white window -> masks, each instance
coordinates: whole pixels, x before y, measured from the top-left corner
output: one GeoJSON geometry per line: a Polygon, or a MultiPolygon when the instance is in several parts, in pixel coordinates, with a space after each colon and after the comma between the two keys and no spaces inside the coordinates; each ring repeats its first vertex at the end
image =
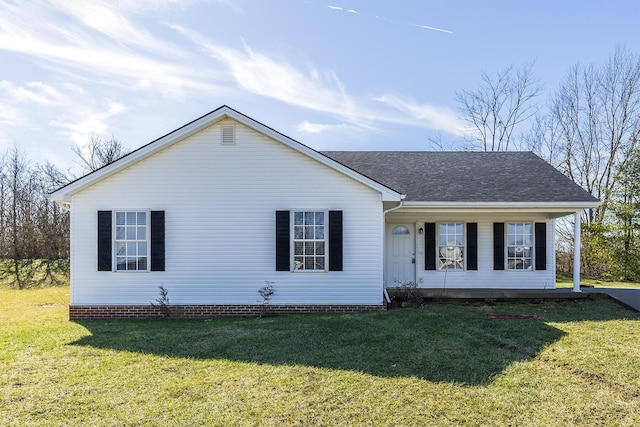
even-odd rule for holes
{"type": "Polygon", "coordinates": [[[508,270],[532,270],[532,223],[507,223],[507,266],[508,270]]]}
{"type": "Polygon", "coordinates": [[[438,225],[438,270],[464,270],[464,224],[460,223],[442,223],[438,225]]]}
{"type": "Polygon", "coordinates": [[[322,211],[293,211],[293,259],[294,271],[327,271],[327,266],[326,257],[327,249],[326,212],[322,211]]]}
{"type": "Polygon", "coordinates": [[[148,271],[149,267],[148,245],[149,237],[149,226],[148,211],[115,211],[114,244],[114,248],[116,271],[148,271]]]}

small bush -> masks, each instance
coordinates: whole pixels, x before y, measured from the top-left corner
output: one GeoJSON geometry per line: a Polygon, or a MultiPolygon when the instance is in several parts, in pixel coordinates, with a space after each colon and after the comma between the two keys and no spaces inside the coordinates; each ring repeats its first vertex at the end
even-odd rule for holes
{"type": "Polygon", "coordinates": [[[424,300],[420,291],[415,281],[406,281],[402,282],[396,281],[397,286],[394,289],[392,295],[392,301],[402,306],[410,305],[417,306],[422,304],[424,300]]]}

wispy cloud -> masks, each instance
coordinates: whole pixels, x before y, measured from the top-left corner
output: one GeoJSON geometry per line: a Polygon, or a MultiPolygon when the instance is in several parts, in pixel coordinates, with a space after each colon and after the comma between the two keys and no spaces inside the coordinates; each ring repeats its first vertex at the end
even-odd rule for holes
{"type": "Polygon", "coordinates": [[[453,32],[449,30],[443,29],[425,25],[414,24],[410,24],[417,27],[429,30],[432,30],[446,33],[453,34],[453,32]]]}
{"type": "Polygon", "coordinates": [[[393,95],[388,94],[376,98],[376,100],[393,108],[409,116],[411,120],[417,123],[421,123],[424,127],[460,136],[464,135],[465,131],[464,125],[460,120],[456,112],[450,109],[426,104],[417,104],[414,100],[407,98],[403,98],[393,95]]]}
{"type": "Polygon", "coordinates": [[[337,76],[333,71],[323,71],[313,66],[308,66],[306,71],[302,71],[291,64],[282,61],[278,61],[264,54],[257,52],[245,43],[243,50],[238,50],[213,42],[198,33],[174,24],[170,26],[188,37],[209,55],[224,64],[230,75],[242,89],[252,93],[276,99],[290,104],[328,113],[337,113],[346,117],[351,117],[354,109],[354,102],[346,92],[344,87],[337,76]]]}
{"type": "MultiPolygon", "coordinates": [[[[170,26],[188,37],[209,55],[225,65],[229,73],[239,86],[245,91],[279,100],[288,104],[328,114],[342,121],[353,128],[378,132],[381,123],[403,124],[449,132],[457,135],[461,126],[455,112],[434,106],[420,104],[392,95],[386,95],[378,97],[357,97],[349,94],[334,71],[323,71],[310,64],[304,72],[288,62],[278,61],[264,54],[257,52],[245,44],[243,50],[237,50],[214,42],[193,31],[174,24],[170,26]],[[380,108],[384,106],[392,108],[380,108]]],[[[316,134],[334,129],[336,125],[322,125],[303,122],[296,128],[301,132],[316,134]]]]}
{"type": "MultiPolygon", "coordinates": [[[[431,26],[418,24],[413,23],[384,16],[376,16],[373,18],[385,21],[392,22],[398,24],[417,27],[423,29],[436,31],[451,34],[453,34],[453,32],[449,30],[431,26]]],[[[338,11],[361,15],[360,12],[353,9],[344,9],[343,7],[332,5],[328,5],[327,8],[338,11]]]]}
{"type": "MultiPolygon", "coordinates": [[[[24,123],[25,119],[23,115],[20,110],[10,105],[4,103],[0,103],[0,124],[5,125],[9,125],[13,126],[24,123]]],[[[4,138],[8,141],[8,136],[4,138]]]]}
{"type": "Polygon", "coordinates": [[[42,105],[49,105],[60,104],[63,100],[63,95],[57,90],[52,87],[41,82],[29,82],[24,86],[20,86],[6,80],[2,80],[0,83],[0,92],[4,92],[9,99],[19,103],[32,103],[42,105]]]}
{"type": "Polygon", "coordinates": [[[109,133],[110,127],[107,120],[126,111],[127,107],[121,103],[110,100],[104,100],[102,104],[104,104],[97,107],[89,106],[85,106],[78,112],[70,112],[66,115],[58,119],[49,121],[49,125],[62,129],[68,136],[70,140],[79,145],[84,145],[88,140],[88,136],[92,134],[104,134],[109,133]]]}
{"type": "Polygon", "coordinates": [[[296,130],[299,132],[309,134],[317,134],[324,133],[328,131],[332,130],[345,125],[326,124],[312,123],[305,120],[297,125],[296,130]]]}
{"type": "MultiPolygon", "coordinates": [[[[129,108],[122,103],[108,98],[103,98],[96,103],[93,96],[87,96],[86,90],[75,84],[66,83],[57,87],[39,82],[27,82],[23,86],[4,80],[0,84],[0,91],[3,101],[0,105],[0,123],[14,129],[18,125],[25,126],[38,133],[43,132],[42,123],[60,129],[65,138],[81,145],[86,143],[88,136],[93,133],[110,133],[113,129],[110,123],[110,119],[124,112],[129,108]]],[[[6,133],[3,139],[7,140],[6,133]]]]}
{"type": "MultiPolygon", "coordinates": [[[[127,14],[132,2],[115,2],[116,7],[101,2],[53,0],[45,1],[33,1],[16,3],[6,2],[1,6],[4,10],[0,17],[0,49],[19,53],[35,59],[59,72],[71,74],[76,70],[74,77],[82,75],[89,79],[95,79],[99,76],[109,76],[102,81],[117,85],[125,85],[133,89],[142,88],[148,90],[152,89],[180,96],[183,89],[207,90],[216,91],[217,87],[202,78],[202,70],[198,70],[196,58],[191,57],[178,47],[147,32],[133,22],[127,14]]],[[[163,2],[157,1],[142,2],[156,7],[163,2]]]]}

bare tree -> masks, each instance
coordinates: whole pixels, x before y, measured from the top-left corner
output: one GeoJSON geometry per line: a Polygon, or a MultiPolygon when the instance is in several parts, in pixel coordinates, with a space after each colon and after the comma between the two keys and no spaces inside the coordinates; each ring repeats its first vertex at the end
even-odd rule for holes
{"type": "Polygon", "coordinates": [[[89,138],[88,144],[84,148],[78,145],[72,146],[72,150],[77,156],[76,162],[82,167],[85,174],[96,170],[114,161],[127,154],[130,150],[124,144],[112,136],[108,139],[103,139],[100,135],[92,134],[89,138]]]}
{"type": "Polygon", "coordinates": [[[39,176],[42,180],[45,192],[49,193],[69,183],[73,179],[70,173],[66,174],[59,170],[54,164],[47,160],[43,163],[37,165],[36,169],[39,176]]]}
{"type": "Polygon", "coordinates": [[[508,151],[514,143],[515,132],[520,129],[522,124],[533,117],[538,109],[533,100],[542,93],[542,85],[533,75],[533,64],[528,64],[518,69],[510,66],[498,72],[493,76],[483,72],[481,76],[481,84],[479,88],[473,91],[463,90],[456,93],[456,99],[460,106],[460,112],[463,120],[469,124],[469,138],[472,144],[485,151],[508,151]]]}
{"type": "Polygon", "coordinates": [[[540,126],[534,127],[529,139],[530,146],[547,158],[575,182],[592,193],[604,203],[598,208],[591,210],[586,218],[587,222],[602,222],[608,209],[613,189],[620,177],[620,166],[635,150],[638,145],[634,135],[640,128],[640,57],[622,48],[618,48],[603,67],[575,65],[570,71],[552,98],[548,115],[539,121],[540,126]]]}
{"type": "Polygon", "coordinates": [[[23,242],[21,238],[21,229],[23,224],[22,209],[22,203],[25,192],[25,180],[27,172],[27,163],[22,155],[15,146],[9,153],[7,163],[5,167],[5,172],[8,190],[7,223],[9,254],[12,260],[13,273],[15,277],[18,289],[23,288],[23,283],[20,271],[21,263],[23,256],[23,242]]]}

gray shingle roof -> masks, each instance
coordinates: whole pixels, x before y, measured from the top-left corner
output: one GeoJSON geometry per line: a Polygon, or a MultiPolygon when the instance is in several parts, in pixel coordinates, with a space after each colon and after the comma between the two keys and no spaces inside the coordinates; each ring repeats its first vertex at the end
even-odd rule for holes
{"type": "Polygon", "coordinates": [[[592,203],[598,201],[593,196],[538,156],[531,152],[418,152],[386,151],[329,151],[321,153],[407,196],[406,201],[473,202],[581,202],[592,203]]]}

